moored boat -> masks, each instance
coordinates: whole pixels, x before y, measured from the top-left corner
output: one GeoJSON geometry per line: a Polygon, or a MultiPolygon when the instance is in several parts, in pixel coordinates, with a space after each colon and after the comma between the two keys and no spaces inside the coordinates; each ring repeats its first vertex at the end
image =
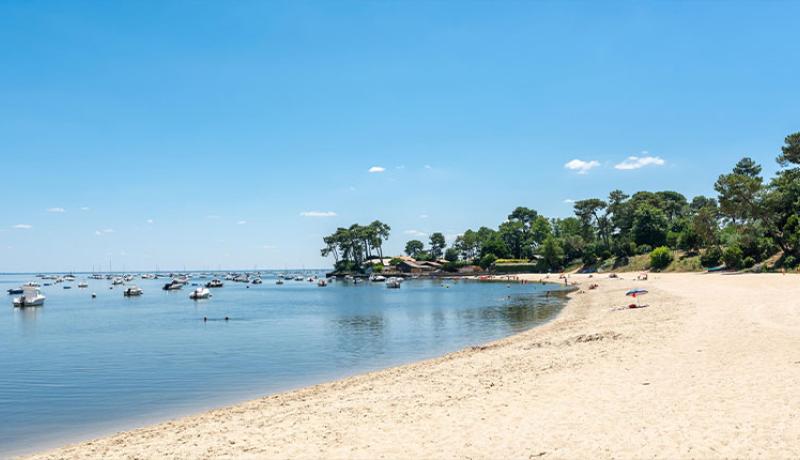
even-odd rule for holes
{"type": "Polygon", "coordinates": [[[207,288],[201,287],[196,289],[191,293],[189,297],[193,300],[206,299],[212,296],[211,291],[207,288]]]}
{"type": "Polygon", "coordinates": [[[143,290],[140,288],[136,286],[132,286],[125,289],[124,288],[123,294],[126,298],[127,297],[139,296],[143,294],[143,290]]]}
{"type": "Polygon", "coordinates": [[[36,286],[25,286],[23,289],[23,294],[19,297],[13,299],[13,306],[21,308],[28,307],[43,306],[46,298],[36,286]]]}
{"type": "Polygon", "coordinates": [[[215,278],[210,281],[206,283],[205,287],[208,288],[222,288],[225,284],[220,280],[216,278],[215,278]]]}
{"type": "Polygon", "coordinates": [[[387,288],[391,288],[395,289],[400,288],[401,283],[400,279],[395,277],[391,277],[385,281],[385,284],[387,288]]]}

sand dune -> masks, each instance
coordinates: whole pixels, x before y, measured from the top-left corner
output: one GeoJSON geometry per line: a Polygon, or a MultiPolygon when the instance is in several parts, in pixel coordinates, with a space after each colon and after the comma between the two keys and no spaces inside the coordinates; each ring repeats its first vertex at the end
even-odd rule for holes
{"type": "Polygon", "coordinates": [[[43,453],[32,458],[445,458],[639,458],[800,457],[800,277],[791,275],[655,274],[646,282],[634,281],[629,273],[621,279],[575,277],[586,292],[575,293],[563,313],[551,324],[501,341],[432,360],[311,387],[43,453]],[[644,299],[651,306],[634,310],[614,308],[626,305],[625,290],[644,285],[652,292],[644,299]],[[594,291],[585,290],[590,281],[601,285],[594,291]]]}

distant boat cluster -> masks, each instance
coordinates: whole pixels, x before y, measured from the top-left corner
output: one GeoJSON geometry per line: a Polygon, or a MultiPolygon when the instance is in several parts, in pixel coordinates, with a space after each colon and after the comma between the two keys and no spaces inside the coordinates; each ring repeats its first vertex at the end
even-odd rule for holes
{"type": "MultiPolygon", "coordinates": [[[[137,297],[143,295],[144,291],[134,283],[137,278],[141,280],[154,280],[163,279],[168,280],[161,288],[165,291],[177,291],[188,285],[195,287],[188,297],[193,300],[210,299],[213,295],[211,290],[223,288],[226,281],[251,285],[263,285],[262,272],[229,272],[224,274],[208,272],[204,273],[154,273],[132,274],[91,274],[86,279],[111,282],[108,289],[112,290],[119,285],[124,297],[137,297]]],[[[65,275],[37,275],[41,282],[32,281],[17,288],[7,289],[8,295],[18,295],[12,299],[13,307],[22,308],[43,306],[46,299],[40,289],[40,285],[49,286],[61,284],[63,289],[72,289],[72,283],[78,280],[74,274],[65,275]]],[[[361,284],[363,279],[349,275],[340,278],[332,275],[325,278],[317,275],[280,273],[276,277],[275,285],[283,285],[289,281],[315,283],[319,287],[326,287],[331,282],[339,280],[343,283],[361,284]]],[[[386,277],[379,275],[373,275],[366,279],[370,282],[383,282],[387,288],[394,289],[400,288],[404,278],[398,277],[386,277]]],[[[89,284],[84,279],[76,284],[79,289],[88,288],[89,284]]],[[[96,298],[97,294],[92,292],[91,297],[96,298]]]]}

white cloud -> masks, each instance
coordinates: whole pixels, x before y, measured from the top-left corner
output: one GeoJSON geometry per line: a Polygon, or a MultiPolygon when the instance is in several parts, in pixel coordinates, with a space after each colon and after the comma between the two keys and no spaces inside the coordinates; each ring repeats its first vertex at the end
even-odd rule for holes
{"type": "Polygon", "coordinates": [[[245,220],[239,220],[238,222],[237,220],[237,225],[243,225],[247,224],[247,221],[245,220]]]}
{"type": "Polygon", "coordinates": [[[395,167],[397,168],[395,169],[402,170],[406,168],[406,166],[404,165],[400,165],[395,167]]]}
{"type": "Polygon", "coordinates": [[[146,222],[148,224],[153,224],[154,222],[154,220],[152,219],[147,219],[146,222]]]}
{"type": "Polygon", "coordinates": [[[563,202],[567,204],[571,204],[575,203],[575,200],[571,199],[568,198],[568,199],[563,200],[563,202]]]}
{"type": "Polygon", "coordinates": [[[102,236],[106,234],[114,233],[114,230],[109,228],[105,228],[107,229],[97,230],[95,231],[95,235],[100,236],[102,236]]]}
{"type": "Polygon", "coordinates": [[[619,170],[633,170],[648,166],[661,166],[665,164],[665,160],[657,156],[644,156],[640,157],[636,156],[630,156],[624,161],[616,165],[615,168],[619,170]]]}
{"type": "Polygon", "coordinates": [[[79,209],[82,211],[89,211],[90,209],[89,207],[85,206],[84,206],[79,209]]]}
{"type": "Polygon", "coordinates": [[[411,236],[418,237],[424,237],[428,236],[427,233],[412,229],[410,230],[406,230],[404,233],[411,236]]]}
{"type": "Polygon", "coordinates": [[[353,192],[355,192],[357,190],[355,186],[349,186],[349,190],[353,192]]]}
{"type": "Polygon", "coordinates": [[[580,174],[586,174],[592,169],[601,165],[597,160],[586,161],[578,159],[573,159],[564,165],[565,168],[571,170],[576,171],[580,174]]]}
{"type": "Polygon", "coordinates": [[[100,230],[96,230],[95,233],[95,235],[100,236],[104,235],[103,234],[100,230]]]}
{"type": "Polygon", "coordinates": [[[114,230],[110,228],[107,228],[102,230],[103,233],[114,233],[114,230]]]}
{"type": "Polygon", "coordinates": [[[370,173],[383,173],[385,170],[385,168],[380,166],[373,166],[367,171],[370,173]]]}
{"type": "Polygon", "coordinates": [[[428,169],[428,170],[432,169],[432,166],[427,164],[425,166],[424,164],[424,169],[428,169]]]}
{"type": "Polygon", "coordinates": [[[54,213],[62,213],[66,212],[64,208],[58,207],[47,208],[47,212],[54,213]]]}
{"type": "Polygon", "coordinates": [[[420,217],[419,218],[423,219],[427,219],[429,216],[426,214],[422,214],[418,216],[420,217]]]}
{"type": "Polygon", "coordinates": [[[300,216],[305,217],[333,217],[337,216],[337,213],[332,211],[306,211],[300,213],[300,216]]]}
{"type": "Polygon", "coordinates": [[[28,224],[17,224],[13,226],[13,228],[18,229],[31,229],[32,227],[32,225],[28,224]]]}

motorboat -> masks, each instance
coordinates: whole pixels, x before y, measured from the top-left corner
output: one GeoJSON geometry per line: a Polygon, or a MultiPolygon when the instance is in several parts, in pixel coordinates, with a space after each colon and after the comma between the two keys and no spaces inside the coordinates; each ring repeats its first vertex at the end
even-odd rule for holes
{"type": "Polygon", "coordinates": [[[328,283],[325,279],[319,279],[317,283],[317,286],[320,287],[325,287],[329,284],[328,283]]]}
{"type": "Polygon", "coordinates": [[[43,306],[46,298],[36,286],[24,286],[22,295],[13,299],[13,306],[21,308],[28,307],[43,306]]]}
{"type": "Polygon", "coordinates": [[[136,286],[132,286],[125,289],[124,288],[123,294],[126,298],[127,297],[139,296],[143,294],[143,290],[140,288],[136,286]]]}
{"type": "Polygon", "coordinates": [[[37,282],[28,282],[23,285],[23,289],[25,286],[34,287],[40,287],[40,284],[37,282]]]}
{"type": "Polygon", "coordinates": [[[251,281],[252,284],[262,284],[263,282],[261,278],[256,278],[251,281]]]}
{"type": "Polygon", "coordinates": [[[283,285],[284,283],[283,279],[279,278],[276,282],[275,284],[278,285],[283,285]]]}
{"type": "Polygon", "coordinates": [[[65,285],[64,284],[63,289],[70,289],[73,288],[69,285],[65,285]]]}
{"type": "Polygon", "coordinates": [[[216,278],[215,278],[210,281],[206,283],[205,287],[208,288],[222,288],[225,284],[220,280],[216,278]]]}
{"type": "Polygon", "coordinates": [[[182,289],[183,285],[184,284],[178,283],[177,284],[174,280],[170,282],[165,284],[162,288],[163,290],[168,291],[178,290],[182,289]]]}
{"type": "Polygon", "coordinates": [[[16,295],[23,294],[23,288],[21,287],[19,288],[11,288],[7,290],[7,293],[10,295],[16,295]]]}
{"type": "Polygon", "coordinates": [[[112,281],[112,285],[120,285],[124,284],[124,279],[121,277],[115,277],[112,281]]]}
{"type": "Polygon", "coordinates": [[[201,287],[196,289],[191,293],[189,297],[193,300],[206,299],[210,298],[212,295],[209,289],[204,287],[201,287]]]}
{"type": "Polygon", "coordinates": [[[370,277],[370,281],[375,282],[385,282],[387,278],[381,275],[373,275],[370,277]]]}
{"type": "Polygon", "coordinates": [[[80,282],[78,285],[78,288],[86,288],[88,287],[88,283],[84,282],[80,282]]]}
{"type": "Polygon", "coordinates": [[[388,278],[385,282],[386,287],[389,288],[396,289],[400,288],[401,284],[400,278],[392,277],[388,278]]]}

